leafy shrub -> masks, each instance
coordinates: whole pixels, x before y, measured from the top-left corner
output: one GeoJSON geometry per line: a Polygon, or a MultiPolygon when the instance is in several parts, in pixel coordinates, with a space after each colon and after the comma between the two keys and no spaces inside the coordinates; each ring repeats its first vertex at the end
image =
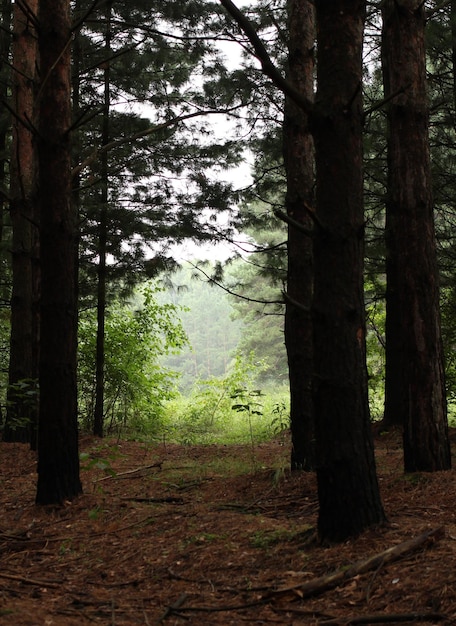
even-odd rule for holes
{"type": "MultiPolygon", "coordinates": [[[[108,432],[119,428],[151,432],[158,429],[162,423],[164,403],[175,395],[177,374],[159,365],[159,357],[165,353],[181,349],[187,340],[178,316],[179,308],[172,304],[158,304],[155,297],[159,289],[148,282],[139,292],[140,304],[136,307],[124,305],[118,302],[111,306],[107,314],[105,324],[105,420],[108,432]]],[[[81,313],[79,329],[79,400],[82,424],[87,428],[91,428],[95,397],[96,312],[92,310],[81,313]]]]}
{"type": "Polygon", "coordinates": [[[264,393],[255,388],[256,376],[262,369],[263,364],[255,361],[254,353],[245,359],[237,355],[226,377],[197,381],[190,394],[176,398],[166,404],[167,421],[166,436],[171,440],[185,444],[234,443],[258,442],[266,440],[274,434],[273,420],[275,416],[273,409],[276,403],[281,402],[288,404],[288,395],[285,387],[281,387],[274,394],[264,393]],[[245,407],[241,411],[240,406],[245,407]]]}

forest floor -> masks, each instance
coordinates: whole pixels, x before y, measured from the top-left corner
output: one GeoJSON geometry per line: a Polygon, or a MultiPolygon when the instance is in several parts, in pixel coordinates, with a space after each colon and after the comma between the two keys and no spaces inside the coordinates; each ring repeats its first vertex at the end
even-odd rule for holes
{"type": "Polygon", "coordinates": [[[84,496],[61,507],[35,507],[36,459],[26,445],[0,443],[0,624],[19,626],[143,625],[282,624],[286,625],[407,623],[456,624],[456,470],[443,473],[403,475],[400,435],[393,433],[375,439],[380,486],[388,523],[341,545],[327,547],[317,544],[315,532],[318,508],[315,475],[287,471],[289,448],[286,439],[254,446],[196,446],[158,445],[83,437],[81,441],[84,496]]]}

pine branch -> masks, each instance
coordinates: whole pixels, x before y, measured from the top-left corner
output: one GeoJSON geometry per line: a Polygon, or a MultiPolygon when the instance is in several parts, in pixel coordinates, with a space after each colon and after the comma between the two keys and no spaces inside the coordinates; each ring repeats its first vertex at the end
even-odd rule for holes
{"type": "Polygon", "coordinates": [[[434,7],[426,11],[426,20],[428,20],[432,18],[436,13],[450,5],[452,0],[444,0],[438,4],[434,7]]]}
{"type": "Polygon", "coordinates": [[[278,209],[274,210],[274,215],[282,221],[295,228],[307,236],[312,237],[312,229],[310,229],[303,224],[292,218],[284,212],[278,209]]]}
{"type": "Polygon", "coordinates": [[[16,3],[24,15],[25,16],[33,23],[34,27],[38,30],[39,25],[37,17],[37,15],[32,11],[27,3],[20,0],[16,0],[16,3]]]}
{"type": "Polygon", "coordinates": [[[37,130],[28,118],[22,117],[10,106],[7,100],[1,99],[0,98],[0,102],[18,122],[27,130],[32,133],[37,134],[37,130]]]}
{"type": "Polygon", "coordinates": [[[235,292],[231,290],[214,279],[205,272],[198,266],[189,261],[187,261],[192,267],[203,274],[207,278],[210,283],[215,285],[223,290],[230,295],[243,300],[254,303],[266,305],[273,304],[277,304],[282,305],[284,304],[283,300],[262,300],[251,298],[235,292]]]}
{"type": "Polygon", "coordinates": [[[86,67],[84,69],[85,72],[89,72],[99,67],[103,67],[110,63],[114,60],[130,52],[134,52],[137,48],[143,44],[146,39],[145,38],[135,43],[119,50],[120,51],[113,52],[110,56],[98,61],[94,64],[86,67]]]}
{"type": "Polygon", "coordinates": [[[37,94],[35,104],[38,103],[41,98],[44,88],[52,73],[69,47],[71,47],[73,39],[73,35],[71,35],[63,47],[60,53],[52,65],[49,69],[47,75],[43,79],[37,94]]]}
{"type": "Polygon", "coordinates": [[[75,22],[72,26],[72,31],[73,33],[80,29],[83,25],[87,19],[97,8],[101,8],[105,3],[106,5],[106,0],[94,0],[94,1],[84,14],[82,15],[80,19],[75,22]]]}
{"type": "Polygon", "coordinates": [[[307,314],[311,313],[311,308],[308,306],[301,303],[294,299],[284,290],[282,292],[285,302],[290,305],[307,314]]]}
{"type": "Polygon", "coordinates": [[[99,158],[103,154],[111,150],[161,131],[165,129],[174,127],[181,122],[197,117],[213,114],[226,114],[243,106],[242,104],[229,109],[219,110],[201,110],[179,116],[165,122],[138,132],[131,135],[114,140],[96,149],[85,159],[72,170],[72,177],[77,176],[83,170],[99,158]]]}
{"type": "Polygon", "coordinates": [[[249,40],[254,49],[256,58],[260,61],[262,69],[265,75],[269,77],[279,90],[289,97],[308,114],[314,112],[314,104],[307,98],[288,81],[275,66],[270,57],[264,45],[258,35],[252,23],[236,5],[230,0],[220,0],[221,4],[236,22],[239,27],[249,40]]]}
{"type": "Polygon", "coordinates": [[[377,102],[363,113],[364,117],[365,118],[372,113],[377,110],[381,108],[386,104],[395,98],[399,95],[405,93],[410,86],[411,85],[407,85],[402,87],[383,99],[377,102]]]}

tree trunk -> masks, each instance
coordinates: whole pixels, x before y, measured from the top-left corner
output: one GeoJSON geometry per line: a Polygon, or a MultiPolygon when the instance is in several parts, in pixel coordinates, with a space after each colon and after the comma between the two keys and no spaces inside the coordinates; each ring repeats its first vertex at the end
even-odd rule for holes
{"type": "MultiPolygon", "coordinates": [[[[71,77],[72,110],[73,122],[75,126],[72,133],[71,149],[72,155],[72,168],[79,163],[82,148],[81,135],[81,126],[76,122],[80,122],[82,113],[81,108],[81,78],[83,54],[83,48],[81,40],[81,33],[79,29],[74,34],[72,50],[71,77]]],[[[72,177],[72,196],[73,208],[76,221],[76,228],[74,244],[74,286],[76,317],[75,324],[77,329],[79,325],[79,272],[81,229],[81,173],[78,170],[72,177]]],[[[73,20],[77,22],[81,16],[84,0],[75,0],[73,6],[73,20]]],[[[78,337],[76,332],[74,339],[75,339],[75,351],[78,352],[78,337]]]]}
{"type": "Polygon", "coordinates": [[[317,106],[312,122],[315,146],[317,178],[316,199],[316,224],[314,228],[314,295],[312,308],[314,363],[313,389],[317,446],[317,475],[320,506],[318,524],[319,535],[323,541],[342,541],[385,519],[377,481],[368,403],[363,286],[364,234],[362,126],[362,52],[365,11],[365,3],[358,0],[316,0],[318,40],[317,89],[317,106]]]}
{"type": "Polygon", "coordinates": [[[453,74],[452,78],[453,86],[453,109],[455,117],[456,115],[456,0],[451,0],[450,7],[451,40],[452,44],[451,50],[452,54],[452,68],[453,74]]]}
{"type": "Polygon", "coordinates": [[[382,60],[384,77],[385,97],[390,98],[387,108],[388,136],[388,191],[386,207],[387,291],[385,422],[404,424],[404,471],[432,471],[449,469],[451,464],[447,416],[443,350],[440,326],[439,293],[428,134],[429,112],[426,89],[425,12],[423,3],[419,0],[386,0],[383,4],[382,60]]]}
{"type": "Polygon", "coordinates": [[[40,88],[38,94],[38,135],[41,266],[41,342],[40,365],[40,408],[39,419],[37,504],[57,504],[77,496],[82,490],[79,473],[77,418],[76,347],[75,256],[76,223],[71,195],[71,162],[69,129],[71,124],[70,51],[72,37],[69,0],[40,0],[39,17],[40,88]]]}
{"type": "Polygon", "coordinates": [[[12,231],[12,278],[10,351],[7,419],[3,434],[3,441],[30,442],[37,411],[37,364],[35,359],[34,290],[34,260],[36,233],[35,186],[36,182],[36,164],[34,138],[30,125],[34,119],[34,102],[36,82],[37,50],[36,35],[33,17],[37,15],[38,0],[29,0],[26,13],[22,4],[15,3],[13,13],[13,29],[14,35],[12,49],[13,62],[12,83],[12,105],[15,112],[12,129],[12,146],[10,166],[10,212],[12,231]]]}
{"type": "MultiPolygon", "coordinates": [[[[107,246],[107,228],[109,189],[108,170],[108,153],[104,152],[101,156],[101,182],[100,205],[100,215],[98,227],[98,250],[99,260],[98,265],[97,304],[97,325],[96,358],[95,402],[94,417],[94,436],[103,437],[104,423],[104,381],[105,359],[105,326],[106,304],[106,290],[107,268],[106,264],[107,246]]],[[[110,69],[109,61],[105,64],[104,73],[104,101],[102,131],[102,144],[106,145],[109,141],[110,91],[110,69]]],[[[105,56],[107,60],[111,58],[111,11],[112,3],[108,2],[106,6],[105,56]]]]}
{"type": "MultiPolygon", "coordinates": [[[[310,234],[312,227],[310,209],[314,204],[314,164],[313,141],[309,130],[308,115],[290,99],[286,96],[283,132],[283,146],[287,180],[286,209],[289,218],[303,227],[302,229],[290,223],[288,227],[288,256],[287,291],[289,298],[286,302],[285,323],[285,341],[288,358],[290,390],[290,420],[292,444],[291,457],[291,469],[313,470],[315,466],[315,437],[313,416],[311,386],[312,366],[312,329],[310,309],[313,284],[312,243],[310,234]]],[[[289,80],[312,102],[313,96],[314,72],[315,21],[314,5],[308,0],[290,0],[288,4],[289,38],[288,69],[289,80]]]]}
{"type": "MultiPolygon", "coordinates": [[[[7,165],[8,161],[7,152],[8,139],[10,131],[10,113],[4,108],[0,117],[0,244],[0,301],[5,302],[10,296],[9,273],[10,264],[9,261],[9,255],[6,251],[7,247],[5,234],[4,223],[4,217],[7,203],[6,196],[1,190],[6,189],[7,181],[7,165]]],[[[2,0],[0,9],[1,21],[3,27],[0,31],[0,97],[2,101],[7,101],[10,82],[10,76],[9,53],[11,45],[11,36],[10,32],[12,16],[11,17],[12,9],[11,0],[2,0]]],[[[4,423],[4,415],[0,403],[0,424],[4,423]]]]}
{"type": "MultiPolygon", "coordinates": [[[[10,81],[9,53],[11,45],[11,36],[10,32],[12,13],[12,5],[11,0],[2,0],[1,5],[1,22],[3,27],[0,32],[0,96],[2,100],[6,101],[8,97],[8,86],[10,81]]],[[[0,119],[0,189],[6,189],[7,155],[7,139],[9,132],[9,113],[4,109],[0,119]]],[[[0,194],[0,242],[3,242],[3,228],[4,224],[5,198],[4,194],[0,194]]],[[[4,274],[2,273],[1,293],[3,294],[6,286],[3,284],[4,274]]],[[[2,265],[6,262],[3,253],[0,259],[2,265]]]]}

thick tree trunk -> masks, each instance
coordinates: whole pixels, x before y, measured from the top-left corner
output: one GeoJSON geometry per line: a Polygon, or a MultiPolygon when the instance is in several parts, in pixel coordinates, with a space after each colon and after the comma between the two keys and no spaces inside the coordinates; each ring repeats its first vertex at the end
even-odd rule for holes
{"type": "Polygon", "coordinates": [[[317,448],[317,475],[320,506],[318,528],[321,540],[340,541],[359,533],[371,525],[383,522],[385,518],[380,498],[376,472],[369,413],[365,343],[365,322],[363,288],[364,224],[363,202],[362,101],[362,49],[365,12],[365,2],[358,0],[316,0],[318,44],[316,112],[312,120],[315,145],[317,177],[316,203],[317,223],[314,228],[314,293],[312,311],[314,350],[314,372],[313,385],[317,448]]]}
{"type": "Polygon", "coordinates": [[[8,400],[7,418],[3,434],[3,441],[30,442],[37,413],[37,365],[35,357],[36,341],[34,319],[35,304],[34,283],[36,227],[35,193],[36,177],[36,160],[33,134],[30,125],[34,120],[34,102],[36,83],[37,50],[36,35],[33,19],[37,14],[38,0],[29,0],[26,13],[22,5],[15,3],[13,13],[13,29],[14,35],[12,49],[13,62],[12,83],[12,104],[15,112],[12,129],[12,146],[10,166],[10,212],[12,231],[12,273],[13,283],[11,301],[11,325],[8,400]]]}
{"type": "Polygon", "coordinates": [[[387,292],[385,422],[404,424],[404,471],[432,471],[449,469],[451,464],[447,419],[443,350],[440,327],[439,293],[428,134],[429,114],[426,89],[425,12],[421,0],[386,0],[383,4],[383,30],[382,57],[386,98],[398,94],[390,100],[387,108],[388,130],[388,192],[386,206],[387,292]]]}
{"type": "MultiPolygon", "coordinates": [[[[1,22],[3,27],[0,32],[0,95],[1,99],[6,101],[8,97],[8,87],[10,79],[9,53],[11,46],[11,36],[10,32],[12,17],[12,5],[11,0],[2,0],[1,4],[0,15],[1,22]]],[[[0,189],[6,189],[7,157],[7,138],[9,134],[9,113],[5,110],[1,113],[0,122],[0,189]]],[[[3,242],[3,234],[5,203],[6,197],[0,193],[0,242],[3,242]]],[[[5,291],[4,278],[4,273],[2,272],[2,281],[0,285],[2,295],[5,291]]],[[[6,261],[2,253],[0,260],[2,267],[6,261]]]]}
{"type": "MultiPolygon", "coordinates": [[[[11,0],[2,0],[0,7],[0,17],[3,28],[0,31],[0,97],[2,101],[6,101],[8,97],[9,86],[10,82],[10,74],[9,53],[11,45],[11,37],[10,33],[12,18],[12,7],[11,0]]],[[[6,251],[4,221],[5,209],[7,204],[5,195],[0,192],[0,299],[5,302],[10,296],[9,272],[10,268],[9,255],[6,251]]],[[[8,158],[7,151],[8,138],[10,133],[10,114],[5,108],[0,115],[0,189],[6,189],[7,183],[8,158]]],[[[0,424],[4,424],[5,417],[0,404],[0,424]]]]}
{"type": "Polygon", "coordinates": [[[76,374],[76,347],[75,256],[76,223],[71,197],[71,163],[69,130],[71,122],[70,55],[71,38],[69,0],[40,0],[39,15],[40,88],[38,95],[39,118],[38,135],[41,265],[41,343],[40,366],[40,401],[38,455],[38,479],[36,499],[37,504],[55,504],[77,496],[82,490],[79,474],[76,374]]]}
{"type": "MultiPolygon", "coordinates": [[[[287,178],[286,210],[288,217],[302,227],[290,223],[288,229],[288,258],[287,291],[290,298],[286,301],[285,324],[285,341],[288,358],[290,389],[290,418],[292,445],[291,456],[291,469],[313,470],[315,466],[315,438],[312,403],[311,383],[312,371],[312,329],[310,308],[313,284],[312,243],[310,232],[312,228],[311,208],[314,204],[314,183],[315,179],[313,142],[308,123],[308,115],[287,96],[283,132],[284,156],[287,178]]],[[[311,102],[313,98],[314,73],[315,19],[313,3],[308,0],[290,0],[288,4],[289,38],[288,71],[289,79],[311,102]]]]}

